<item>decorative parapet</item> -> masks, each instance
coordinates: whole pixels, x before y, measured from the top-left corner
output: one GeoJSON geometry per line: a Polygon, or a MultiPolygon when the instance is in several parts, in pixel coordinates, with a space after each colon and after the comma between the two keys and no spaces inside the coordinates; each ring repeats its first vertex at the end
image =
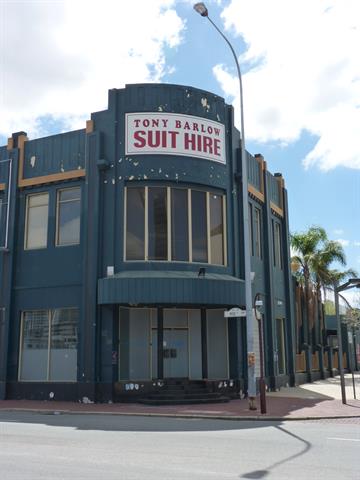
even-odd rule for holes
{"type": "Polygon", "coordinates": [[[262,155],[257,154],[253,157],[248,154],[248,192],[258,200],[263,203],[265,202],[264,187],[264,173],[266,170],[266,163],[262,155]]]}

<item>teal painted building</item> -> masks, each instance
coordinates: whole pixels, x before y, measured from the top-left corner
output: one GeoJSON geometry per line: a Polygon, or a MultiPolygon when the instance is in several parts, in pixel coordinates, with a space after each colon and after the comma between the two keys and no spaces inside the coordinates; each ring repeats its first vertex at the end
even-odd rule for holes
{"type": "MultiPolygon", "coordinates": [[[[141,84],[110,90],[108,108],[92,114],[84,129],[33,140],[28,139],[25,132],[14,133],[0,150],[0,398],[28,398],[106,401],[128,401],[143,398],[162,389],[167,382],[204,384],[209,390],[231,396],[246,391],[246,322],[244,318],[226,318],[223,313],[231,307],[244,307],[244,266],[240,147],[240,134],[234,126],[233,109],[220,97],[205,91],[177,85],[141,84]]],[[[289,265],[287,194],[282,176],[268,172],[262,156],[248,154],[248,194],[253,297],[259,293],[263,303],[265,374],[271,389],[294,382],[294,339],[293,286],[289,265]]],[[[255,344],[259,346],[258,327],[254,321],[255,344]]]]}

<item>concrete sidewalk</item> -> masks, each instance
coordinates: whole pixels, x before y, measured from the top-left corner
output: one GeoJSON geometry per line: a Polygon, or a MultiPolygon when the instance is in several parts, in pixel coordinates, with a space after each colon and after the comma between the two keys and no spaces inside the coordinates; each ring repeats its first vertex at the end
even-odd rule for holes
{"type": "MultiPolygon", "coordinates": [[[[247,399],[232,400],[228,403],[207,404],[203,405],[149,406],[138,404],[117,403],[97,404],[49,401],[9,400],[0,401],[0,411],[23,411],[38,412],[46,414],[98,414],[121,415],[162,416],[198,418],[210,418],[240,420],[299,420],[329,418],[360,418],[360,400],[354,400],[351,375],[347,374],[346,383],[347,405],[342,404],[341,398],[340,377],[331,378],[291,388],[284,388],[277,392],[266,393],[267,414],[260,414],[260,403],[258,397],[258,409],[254,411],[249,411],[247,399]]],[[[355,375],[356,395],[360,399],[360,373],[355,375]]]]}

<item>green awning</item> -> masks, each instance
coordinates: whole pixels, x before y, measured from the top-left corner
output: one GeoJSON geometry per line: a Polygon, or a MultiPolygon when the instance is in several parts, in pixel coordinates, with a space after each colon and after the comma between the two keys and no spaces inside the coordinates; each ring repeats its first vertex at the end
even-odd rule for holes
{"type": "Polygon", "coordinates": [[[233,306],[245,304],[244,284],[243,280],[224,274],[207,273],[202,278],[197,272],[177,271],[152,271],[130,271],[122,272],[113,276],[104,278],[98,280],[98,304],[156,305],[160,304],[171,305],[183,304],[189,306],[233,306]]]}

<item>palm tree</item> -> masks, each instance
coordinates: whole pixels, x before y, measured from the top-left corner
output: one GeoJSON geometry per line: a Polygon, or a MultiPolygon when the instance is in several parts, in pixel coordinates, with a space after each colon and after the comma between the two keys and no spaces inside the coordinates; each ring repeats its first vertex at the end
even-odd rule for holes
{"type": "Polygon", "coordinates": [[[292,248],[294,252],[291,260],[293,265],[298,266],[296,274],[299,281],[304,285],[305,301],[305,309],[306,319],[304,331],[304,339],[305,343],[309,344],[310,336],[309,328],[310,308],[309,295],[311,283],[312,275],[314,268],[318,261],[318,255],[321,248],[320,247],[324,242],[328,241],[326,232],[322,227],[316,226],[311,226],[307,232],[297,233],[292,234],[290,239],[292,248]]]}
{"type": "Polygon", "coordinates": [[[345,271],[331,269],[332,262],[339,262],[342,266],[346,264],[345,254],[342,246],[339,242],[333,241],[328,239],[326,232],[322,227],[316,226],[311,226],[307,232],[301,233],[296,233],[291,236],[291,245],[295,254],[292,258],[292,265],[295,269],[297,278],[304,287],[305,299],[306,327],[304,333],[304,339],[307,344],[314,343],[316,335],[313,331],[312,338],[313,342],[310,342],[311,337],[309,328],[310,320],[310,288],[314,286],[316,298],[318,316],[317,327],[324,331],[324,317],[322,307],[322,299],[321,290],[331,287],[336,283],[356,275],[356,272],[350,269],[345,271]]]}
{"type": "MultiPolygon", "coordinates": [[[[324,315],[322,305],[322,297],[321,293],[322,289],[326,292],[326,288],[332,281],[331,277],[334,270],[329,270],[334,261],[344,265],[346,264],[346,257],[342,245],[338,242],[330,240],[325,240],[322,246],[315,254],[312,260],[312,274],[317,302],[317,306],[318,320],[317,325],[324,335],[325,325],[324,315]]],[[[345,279],[347,272],[342,272],[345,279]]]]}

